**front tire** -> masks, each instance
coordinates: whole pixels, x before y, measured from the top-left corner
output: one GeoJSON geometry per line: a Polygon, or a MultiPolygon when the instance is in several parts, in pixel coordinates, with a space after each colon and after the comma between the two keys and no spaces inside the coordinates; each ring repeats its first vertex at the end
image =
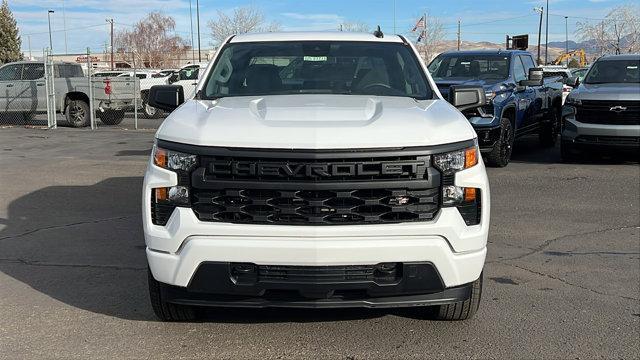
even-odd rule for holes
{"type": "Polygon", "coordinates": [[[560,117],[559,110],[553,109],[550,115],[549,123],[543,123],[539,133],[539,140],[540,144],[544,147],[551,147],[555,146],[557,139],[559,131],[559,119],[560,117]]]}
{"type": "Polygon", "coordinates": [[[160,283],[154,278],[150,270],[148,270],[148,282],[150,299],[153,310],[156,316],[162,321],[170,321],[174,322],[181,321],[191,321],[196,319],[196,312],[193,307],[169,303],[163,300],[160,287],[160,283]]]}
{"type": "Polygon", "coordinates": [[[487,155],[487,162],[489,166],[496,167],[505,167],[509,162],[511,157],[515,135],[513,127],[509,119],[507,118],[501,118],[501,130],[500,137],[494,146],[493,150],[487,155]]]}
{"type": "Polygon", "coordinates": [[[90,114],[89,105],[85,102],[81,100],[70,100],[67,105],[65,112],[67,122],[70,126],[78,128],[88,126],[90,118],[90,114]]]}
{"type": "Polygon", "coordinates": [[[435,306],[431,309],[433,319],[438,320],[455,321],[471,319],[477,311],[480,303],[483,285],[483,274],[481,273],[480,277],[472,283],[471,296],[466,300],[450,304],[435,306]]]}

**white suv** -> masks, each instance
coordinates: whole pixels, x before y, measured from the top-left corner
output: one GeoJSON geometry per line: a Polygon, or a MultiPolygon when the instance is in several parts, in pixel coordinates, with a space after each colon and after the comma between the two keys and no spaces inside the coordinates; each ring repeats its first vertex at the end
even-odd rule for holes
{"type": "MultiPolygon", "coordinates": [[[[451,320],[467,319],[477,311],[480,299],[489,225],[490,192],[485,169],[478,149],[476,135],[466,118],[441,96],[414,47],[404,37],[351,33],[251,33],[226,40],[198,83],[195,95],[185,101],[182,87],[168,85],[151,87],[150,105],[172,112],[159,128],[143,186],[143,221],[149,270],[149,290],[154,311],[161,320],[190,320],[200,306],[332,308],[421,306],[432,317],[451,320]]],[[[462,109],[486,104],[482,87],[452,87],[451,102],[462,109]]]]}

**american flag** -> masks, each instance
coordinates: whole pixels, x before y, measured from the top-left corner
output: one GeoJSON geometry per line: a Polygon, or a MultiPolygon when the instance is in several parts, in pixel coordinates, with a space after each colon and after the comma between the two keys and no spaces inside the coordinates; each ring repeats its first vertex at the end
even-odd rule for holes
{"type": "Polygon", "coordinates": [[[425,28],[425,20],[424,16],[420,18],[412,30],[412,32],[415,32],[417,29],[421,28],[421,29],[425,28]]]}

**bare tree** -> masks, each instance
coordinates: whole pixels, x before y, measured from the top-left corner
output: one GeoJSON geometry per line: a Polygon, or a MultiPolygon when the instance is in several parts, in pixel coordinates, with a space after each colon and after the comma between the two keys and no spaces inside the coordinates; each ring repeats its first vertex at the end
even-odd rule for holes
{"type": "Polygon", "coordinates": [[[577,23],[576,32],[577,37],[584,41],[594,41],[600,56],[609,53],[615,53],[640,52],[640,6],[631,4],[619,6],[611,10],[603,20],[594,23],[586,21],[577,23]]]}
{"type": "Polygon", "coordinates": [[[344,22],[340,24],[339,29],[340,31],[355,32],[370,32],[370,28],[369,25],[363,22],[344,22]]]}
{"type": "Polygon", "coordinates": [[[219,10],[217,20],[209,20],[207,24],[210,29],[212,36],[216,43],[220,43],[225,40],[228,36],[236,34],[241,34],[253,32],[267,32],[278,31],[280,28],[280,24],[276,22],[266,23],[264,14],[259,8],[252,6],[247,6],[236,8],[230,16],[219,10]]]}
{"type": "Polygon", "coordinates": [[[181,56],[188,48],[187,41],[173,33],[176,25],[175,20],[170,16],[166,16],[159,12],[151,12],[143,19],[134,25],[133,29],[128,29],[120,31],[116,34],[114,41],[114,45],[123,60],[131,62],[135,53],[136,59],[136,63],[142,65],[150,67],[166,67],[175,66],[181,56]]]}
{"type": "Polygon", "coordinates": [[[417,35],[417,48],[427,63],[441,52],[439,49],[444,42],[445,34],[445,30],[443,25],[439,19],[426,14],[426,18],[424,23],[424,27],[418,27],[415,32],[417,35]]]}

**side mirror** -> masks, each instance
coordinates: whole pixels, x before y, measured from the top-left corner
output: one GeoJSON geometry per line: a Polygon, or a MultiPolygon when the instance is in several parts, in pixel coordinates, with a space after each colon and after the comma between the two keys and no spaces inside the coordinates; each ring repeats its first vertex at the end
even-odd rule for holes
{"type": "Polygon", "coordinates": [[[528,79],[526,80],[521,80],[519,83],[520,86],[539,86],[543,85],[543,81],[544,77],[543,74],[543,69],[541,68],[535,68],[535,67],[529,69],[528,79]]]}
{"type": "Polygon", "coordinates": [[[185,101],[183,87],[178,85],[155,85],[150,88],[149,93],[148,104],[153,107],[170,112],[174,110],[185,101]]]}
{"type": "Polygon", "coordinates": [[[450,87],[449,94],[449,102],[461,111],[472,108],[478,107],[486,104],[486,98],[484,88],[476,86],[455,85],[450,87]]]}
{"type": "Polygon", "coordinates": [[[573,87],[577,87],[578,86],[580,82],[578,77],[569,77],[565,79],[564,79],[563,83],[566,85],[573,87]]]}

